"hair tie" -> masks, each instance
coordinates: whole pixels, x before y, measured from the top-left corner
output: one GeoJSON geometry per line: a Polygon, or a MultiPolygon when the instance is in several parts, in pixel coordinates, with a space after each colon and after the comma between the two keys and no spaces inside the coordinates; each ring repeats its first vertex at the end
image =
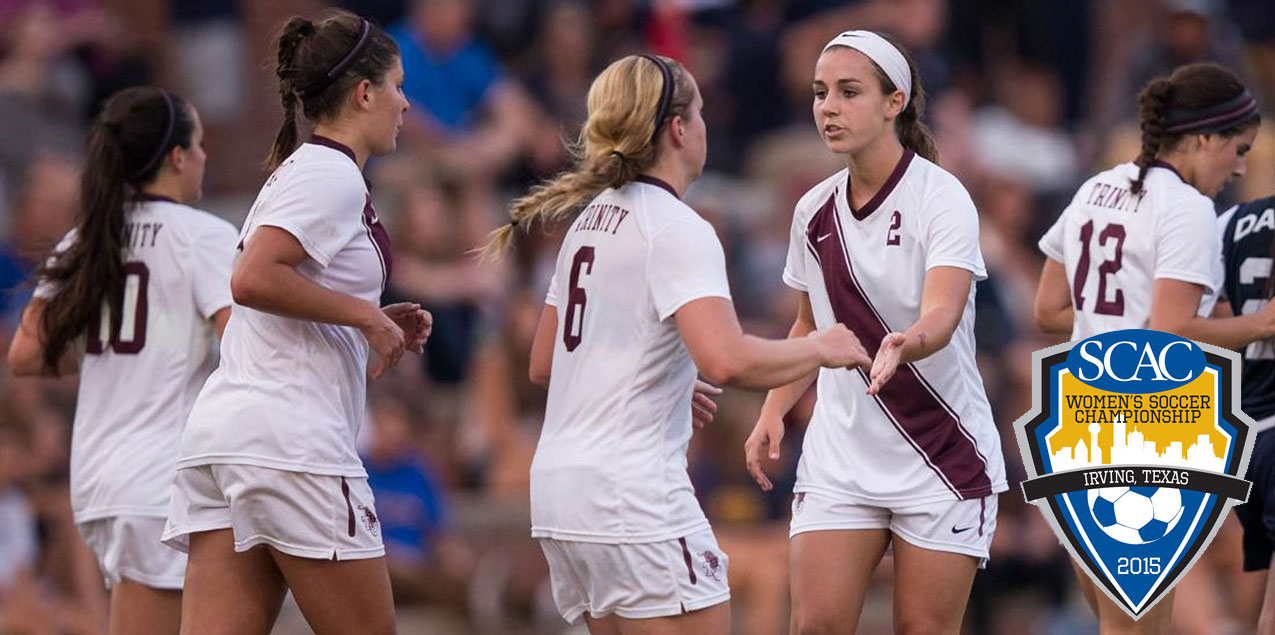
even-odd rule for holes
{"type": "Polygon", "coordinates": [[[654,126],[651,141],[654,144],[665,118],[669,113],[673,96],[674,84],[671,68],[664,60],[657,56],[643,53],[640,57],[647,59],[656,64],[661,73],[662,78],[661,91],[654,122],[654,126]]]}
{"type": "Polygon", "coordinates": [[[511,220],[509,224],[512,227],[516,228],[519,224],[519,219],[514,218],[516,219],[511,220]]]}
{"type": "MultiPolygon", "coordinates": [[[[169,149],[174,128],[176,115],[172,98],[166,90],[159,87],[159,91],[163,97],[166,108],[166,118],[165,131],[158,146],[154,150],[150,158],[143,167],[131,176],[129,180],[134,180],[142,177],[152,170],[163,155],[169,149]]],[[[116,124],[116,131],[120,130],[119,124],[116,124]]]]}
{"type": "Polygon", "coordinates": [[[349,51],[326,73],[306,86],[300,91],[302,95],[307,97],[316,95],[324,90],[349,69],[358,58],[368,43],[371,30],[371,23],[367,20],[361,18],[361,30],[359,36],[349,51]]]}
{"type": "Polygon", "coordinates": [[[621,152],[617,150],[613,150],[608,154],[618,157],[622,161],[626,160],[625,155],[621,152]]]}

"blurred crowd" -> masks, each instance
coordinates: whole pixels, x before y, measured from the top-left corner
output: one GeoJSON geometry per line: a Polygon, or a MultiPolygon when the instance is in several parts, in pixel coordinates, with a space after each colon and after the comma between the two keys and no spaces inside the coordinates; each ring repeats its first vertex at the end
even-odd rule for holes
{"type": "MultiPolygon", "coordinates": [[[[401,47],[411,108],[395,154],[368,165],[376,206],[391,228],[397,266],[386,301],[417,300],[433,313],[436,326],[426,352],[373,385],[362,448],[383,524],[400,618],[431,633],[565,632],[548,596],[547,567],[527,528],[528,475],[546,395],[527,379],[527,355],[560,236],[552,230],[525,235],[502,264],[482,265],[467,252],[507,218],[509,199],[570,162],[563,140],[572,140],[585,115],[585,97],[593,75],[618,56],[651,50],[681,60],[700,82],[709,132],[709,165],[686,199],[716,227],[725,245],[736,307],[748,332],[782,338],[795,316],[796,295],[780,281],[793,205],[805,190],[844,165],[824,148],[811,122],[811,76],[818,51],[831,36],[850,27],[889,31],[909,48],[919,65],[942,165],[965,183],[980,211],[983,252],[991,275],[977,293],[978,360],[1002,435],[1012,489],[1002,497],[992,561],[976,580],[966,626],[969,633],[1066,633],[1095,627],[1073,587],[1069,562],[1041,517],[1017,492],[1023,472],[1011,423],[1030,406],[1030,352],[1056,342],[1037,332],[1030,312],[1042,256],[1034,245],[1087,175],[1138,154],[1136,93],[1147,80],[1186,62],[1214,60],[1242,73],[1265,109],[1275,102],[1275,5],[1268,0],[963,0],[345,0],[335,3],[384,24],[401,47]]],[[[29,272],[75,219],[78,162],[87,125],[104,97],[125,86],[151,82],[175,90],[199,108],[209,157],[203,207],[239,224],[266,175],[260,166],[279,120],[277,86],[266,66],[273,30],[290,14],[318,15],[329,3],[316,0],[0,0],[0,286],[0,328],[6,341],[30,292],[29,272]]],[[[103,633],[105,598],[92,558],[71,521],[66,490],[75,380],[18,380],[0,371],[0,633],[103,633]]],[[[765,495],[746,476],[741,451],[763,395],[727,390],[717,420],[693,439],[689,471],[730,562],[736,631],[760,634],[787,632],[787,504],[813,395],[791,412],[782,458],[768,467],[777,489],[765,495]]],[[[1243,631],[1250,626],[1260,590],[1225,553],[1197,568],[1208,597],[1179,611],[1178,633],[1243,631]]],[[[1275,128],[1266,125],[1252,151],[1247,176],[1225,193],[1219,207],[1275,191],[1275,128]]],[[[888,584],[866,606],[861,633],[891,632],[888,584]]]]}

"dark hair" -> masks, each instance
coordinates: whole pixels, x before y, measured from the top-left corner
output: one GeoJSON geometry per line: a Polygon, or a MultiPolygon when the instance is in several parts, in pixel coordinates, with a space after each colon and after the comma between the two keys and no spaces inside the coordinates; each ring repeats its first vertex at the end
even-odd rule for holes
{"type": "Polygon", "coordinates": [[[124,288],[123,249],[127,203],[138,195],[142,186],[154,180],[164,163],[164,158],[173,147],[190,148],[194,126],[192,108],[178,96],[157,87],[135,87],[120,91],[109,98],[90,129],[80,182],[80,211],[75,230],[75,238],[65,250],[50,257],[38,269],[36,278],[52,284],[60,291],[49,299],[42,317],[43,362],[46,371],[56,373],[59,361],[74,338],[78,337],[100,313],[104,298],[110,305],[113,325],[117,325],[124,288]]]}
{"type": "Polygon", "coordinates": [[[273,146],[264,163],[273,170],[294,150],[298,142],[297,121],[298,103],[305,117],[313,122],[329,119],[338,114],[349,92],[363,80],[379,83],[399,57],[398,45],[380,27],[348,11],[334,10],[318,22],[295,16],[286,21],[276,39],[276,72],[284,115],[284,119],[273,146]]]}
{"type": "MultiPolygon", "coordinates": [[[[876,32],[900,52],[908,64],[912,88],[907,105],[895,120],[895,130],[902,145],[931,162],[938,163],[938,153],[931,131],[922,120],[926,105],[926,95],[920,79],[916,64],[909,52],[893,37],[884,33],[876,32]]],[[[888,96],[899,89],[878,65],[873,61],[873,67],[879,80],[882,92],[888,96]]]]}
{"type": "Polygon", "coordinates": [[[1135,162],[1140,172],[1130,188],[1135,195],[1142,192],[1147,172],[1161,152],[1173,149],[1184,137],[1195,134],[1219,134],[1225,137],[1235,136],[1260,122],[1260,114],[1244,86],[1232,72],[1216,64],[1198,63],[1178,67],[1170,76],[1157,78],[1148,83],[1139,95],[1141,138],[1141,151],[1135,162]],[[1212,112],[1221,106],[1226,112],[1212,112]]]}

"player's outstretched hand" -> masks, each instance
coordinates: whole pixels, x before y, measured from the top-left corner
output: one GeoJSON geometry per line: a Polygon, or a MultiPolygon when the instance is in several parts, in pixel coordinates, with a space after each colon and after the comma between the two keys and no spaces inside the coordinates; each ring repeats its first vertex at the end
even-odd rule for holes
{"type": "Polygon", "coordinates": [[[429,312],[422,309],[419,304],[406,302],[388,305],[382,308],[383,312],[401,328],[404,334],[406,350],[419,354],[423,354],[424,345],[432,331],[432,316],[429,312]]]}
{"type": "Polygon", "coordinates": [[[870,384],[867,390],[867,394],[876,395],[881,389],[894,375],[900,362],[902,348],[906,340],[906,336],[898,332],[892,332],[885,336],[875,358],[872,363],[870,374],[870,384]]]}
{"type": "Polygon", "coordinates": [[[747,470],[763,491],[769,491],[774,488],[761,465],[764,457],[774,462],[780,458],[781,444],[784,434],[784,425],[782,419],[776,418],[762,417],[758,421],[745,443],[744,447],[747,470]]]}
{"type": "Polygon", "coordinates": [[[815,339],[820,349],[822,366],[830,368],[842,368],[869,367],[873,362],[855,334],[842,324],[838,323],[828,328],[813,332],[808,336],[815,339]]]}
{"type": "Polygon", "coordinates": [[[405,348],[406,342],[404,332],[386,312],[379,310],[368,312],[372,315],[370,323],[359,328],[371,347],[376,354],[378,358],[369,371],[370,378],[375,380],[397,364],[405,348]]]}
{"type": "Polygon", "coordinates": [[[722,393],[722,389],[702,380],[696,379],[692,402],[693,424],[694,429],[701,429],[707,424],[712,422],[718,409],[713,397],[722,393]]]}

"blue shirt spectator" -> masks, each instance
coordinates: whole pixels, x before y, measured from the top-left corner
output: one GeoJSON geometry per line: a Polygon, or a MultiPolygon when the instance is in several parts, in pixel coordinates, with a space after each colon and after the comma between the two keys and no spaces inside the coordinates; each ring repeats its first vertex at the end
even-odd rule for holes
{"type": "Polygon", "coordinates": [[[486,45],[475,38],[467,29],[441,37],[431,37],[425,28],[417,28],[421,21],[410,16],[389,30],[390,34],[399,46],[405,73],[404,93],[414,104],[423,109],[443,129],[450,132],[466,132],[475,124],[475,117],[488,95],[488,91],[504,77],[495,55],[486,45]]]}

